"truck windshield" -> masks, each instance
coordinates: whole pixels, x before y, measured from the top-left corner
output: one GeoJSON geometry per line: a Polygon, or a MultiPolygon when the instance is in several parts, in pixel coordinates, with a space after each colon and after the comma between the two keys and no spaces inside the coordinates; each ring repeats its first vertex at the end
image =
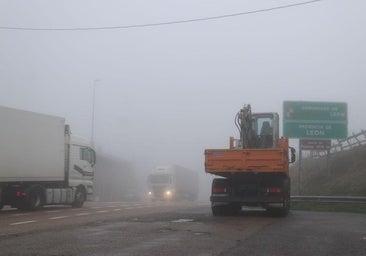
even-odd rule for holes
{"type": "Polygon", "coordinates": [[[148,182],[151,184],[163,184],[170,183],[170,175],[166,174],[153,174],[148,177],[148,182]]]}
{"type": "Polygon", "coordinates": [[[257,118],[255,126],[256,126],[256,131],[258,140],[257,141],[257,146],[260,148],[272,148],[273,146],[273,119],[268,117],[260,117],[262,118],[257,118]]]}
{"type": "Polygon", "coordinates": [[[264,135],[272,135],[273,131],[272,120],[273,122],[272,118],[258,118],[257,120],[256,118],[255,128],[257,136],[264,135]]]}

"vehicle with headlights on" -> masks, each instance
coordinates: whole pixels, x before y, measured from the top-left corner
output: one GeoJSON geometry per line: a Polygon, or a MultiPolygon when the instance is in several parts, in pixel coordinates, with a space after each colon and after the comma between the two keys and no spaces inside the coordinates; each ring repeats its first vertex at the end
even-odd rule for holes
{"type": "Polygon", "coordinates": [[[148,194],[148,198],[152,200],[196,200],[198,196],[198,174],[194,171],[184,167],[176,165],[166,165],[164,166],[157,166],[148,176],[147,180],[148,194]]]}

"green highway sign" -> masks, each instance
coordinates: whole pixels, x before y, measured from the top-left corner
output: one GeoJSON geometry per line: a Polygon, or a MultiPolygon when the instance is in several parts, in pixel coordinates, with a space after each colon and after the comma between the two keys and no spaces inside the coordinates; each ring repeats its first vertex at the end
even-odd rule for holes
{"type": "Polygon", "coordinates": [[[331,102],[317,102],[295,101],[285,101],[283,104],[283,135],[292,138],[323,139],[339,139],[346,138],[348,133],[347,128],[348,124],[347,117],[347,103],[331,102]]]}

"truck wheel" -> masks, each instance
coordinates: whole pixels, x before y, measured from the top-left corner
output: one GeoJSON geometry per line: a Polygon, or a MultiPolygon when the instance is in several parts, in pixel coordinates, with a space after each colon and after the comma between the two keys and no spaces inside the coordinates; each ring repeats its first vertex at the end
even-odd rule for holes
{"type": "Polygon", "coordinates": [[[0,210],[3,208],[4,204],[3,205],[2,194],[2,190],[0,187],[0,210]]]}
{"type": "Polygon", "coordinates": [[[33,188],[29,193],[28,200],[27,198],[26,208],[29,210],[37,210],[43,207],[44,202],[43,198],[42,190],[39,188],[33,188]]]}
{"type": "Polygon", "coordinates": [[[231,204],[230,205],[230,210],[232,215],[234,215],[238,214],[241,210],[241,206],[242,205],[233,203],[231,204]]]}
{"type": "Polygon", "coordinates": [[[222,216],[226,215],[227,209],[226,211],[226,206],[213,206],[211,207],[213,216],[222,216]]]}
{"type": "Polygon", "coordinates": [[[284,217],[286,217],[288,214],[290,210],[290,197],[286,197],[284,201],[283,206],[280,210],[279,212],[279,216],[284,217]]]}
{"type": "Polygon", "coordinates": [[[213,216],[225,216],[236,215],[241,209],[240,205],[234,204],[231,204],[227,205],[213,206],[211,207],[213,216]]]}
{"type": "Polygon", "coordinates": [[[283,205],[281,208],[267,208],[267,212],[270,216],[279,217],[286,217],[288,215],[290,208],[290,198],[288,197],[284,200],[283,205]]]}
{"type": "Polygon", "coordinates": [[[72,207],[77,208],[78,208],[82,207],[84,203],[86,200],[86,193],[84,188],[82,187],[78,187],[75,194],[75,199],[73,203],[72,202],[72,207]]]}

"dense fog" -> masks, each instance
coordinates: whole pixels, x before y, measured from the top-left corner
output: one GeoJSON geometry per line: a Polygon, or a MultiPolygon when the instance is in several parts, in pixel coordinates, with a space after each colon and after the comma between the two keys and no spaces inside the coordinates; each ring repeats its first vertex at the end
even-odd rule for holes
{"type": "Polygon", "coordinates": [[[251,103],[253,112],[278,112],[282,118],[283,100],[347,102],[348,106],[348,134],[366,129],[366,122],[361,113],[366,107],[365,99],[366,63],[365,2],[360,0],[348,1],[339,0],[314,2],[309,4],[217,19],[157,26],[135,27],[113,29],[110,27],[162,23],[248,12],[296,3],[301,1],[191,1],[83,1],[0,1],[0,105],[65,117],[73,133],[92,139],[97,153],[96,192],[100,198],[106,200],[119,200],[132,193],[144,197],[147,174],[158,164],[178,164],[198,172],[200,181],[200,200],[208,201],[212,176],[204,173],[204,148],[228,148],[230,136],[239,136],[234,123],[234,116],[244,104],[251,103]],[[52,28],[102,28],[86,30],[52,30],[52,28]],[[51,30],[27,30],[23,28],[42,28],[51,30]]]}

